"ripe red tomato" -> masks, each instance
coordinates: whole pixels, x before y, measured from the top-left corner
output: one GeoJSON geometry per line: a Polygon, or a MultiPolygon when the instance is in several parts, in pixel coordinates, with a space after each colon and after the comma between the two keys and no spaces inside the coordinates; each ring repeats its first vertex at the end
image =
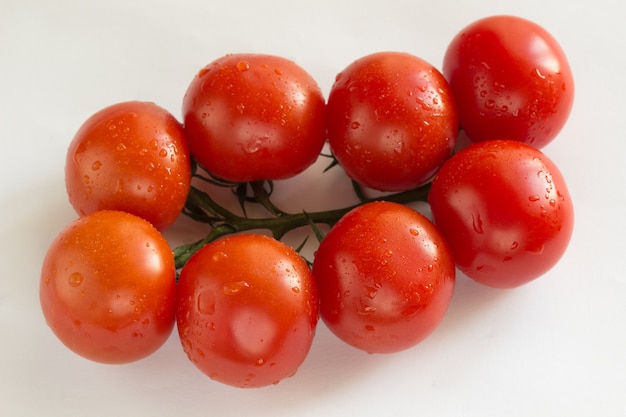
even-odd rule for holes
{"type": "Polygon", "coordinates": [[[59,340],[76,353],[90,360],[105,363],[125,363],[142,359],[155,351],[167,340],[174,326],[175,274],[173,254],[166,240],[150,223],[136,216],[121,211],[99,211],[78,219],[66,227],[53,242],[47,252],[42,266],[40,286],[40,303],[46,321],[59,340]]]}
{"type": "Polygon", "coordinates": [[[153,103],[132,101],[120,103],[102,109],[89,118],[79,129],[69,147],[65,167],[65,180],[70,202],[80,216],[100,210],[121,210],[137,215],[147,220],[160,230],[164,230],[174,222],[184,206],[190,185],[191,176],[190,159],[181,124],[167,111],[153,103]]]}
{"type": "Polygon", "coordinates": [[[564,52],[557,42],[545,29],[534,23],[518,17],[508,16],[493,16],[476,21],[465,28],[451,41],[444,58],[443,72],[450,83],[458,108],[461,127],[470,139],[475,142],[493,139],[508,139],[520,141],[541,148],[551,141],[561,130],[569,116],[574,96],[574,85],[572,73],[564,52]]]}
{"type": "Polygon", "coordinates": [[[260,387],[275,383],[294,374],[309,352],[318,319],[318,303],[316,287],[309,267],[297,252],[283,243],[266,236],[250,234],[228,236],[209,244],[192,256],[181,272],[178,285],[176,316],[181,343],[190,360],[203,372],[214,380],[237,387],[260,387]]]}
{"type": "Polygon", "coordinates": [[[429,199],[435,223],[450,245],[457,265],[461,271],[478,282],[494,287],[503,288],[515,287],[537,278],[554,266],[566,250],[572,234],[574,220],[573,205],[564,178],[553,162],[540,151],[529,145],[514,141],[486,141],[472,145],[456,154],[443,165],[434,179],[429,195],[429,199]]]}
{"type": "Polygon", "coordinates": [[[331,331],[348,344],[371,353],[388,353],[403,350],[413,346],[425,338],[438,326],[450,302],[455,282],[455,269],[453,259],[446,243],[436,228],[426,217],[406,206],[389,202],[377,202],[362,205],[348,213],[333,227],[322,241],[315,256],[313,271],[320,296],[320,315],[331,331]]]}
{"type": "Polygon", "coordinates": [[[218,59],[201,69],[188,88],[183,101],[184,128],[187,134],[192,154],[203,167],[218,177],[235,182],[284,179],[298,174],[316,161],[325,141],[325,103],[323,94],[313,78],[294,62],[280,57],[256,54],[231,54],[218,59]]]}
{"type": "Polygon", "coordinates": [[[454,147],[458,130],[457,110],[448,84],[441,73],[430,64],[410,54],[394,52],[382,52],[366,56],[353,62],[337,76],[328,99],[328,139],[334,155],[349,176],[356,181],[368,187],[384,191],[399,191],[413,188],[427,181],[450,154],[454,147]]]}

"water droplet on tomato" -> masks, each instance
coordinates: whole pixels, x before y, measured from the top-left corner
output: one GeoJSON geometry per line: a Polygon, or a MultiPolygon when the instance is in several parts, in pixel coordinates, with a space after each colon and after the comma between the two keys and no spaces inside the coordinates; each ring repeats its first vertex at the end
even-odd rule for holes
{"type": "Polygon", "coordinates": [[[366,286],[365,289],[366,294],[368,298],[373,299],[375,298],[378,293],[378,288],[370,286],[366,286]]]}
{"type": "Polygon", "coordinates": [[[162,157],[167,157],[168,153],[169,152],[165,149],[163,148],[159,151],[159,155],[162,157]]]}
{"type": "Polygon", "coordinates": [[[425,102],[422,102],[420,103],[423,110],[430,111],[432,110],[432,106],[429,104],[425,102]]]}
{"type": "Polygon", "coordinates": [[[357,311],[358,314],[363,315],[370,315],[375,313],[377,308],[368,304],[367,300],[361,299],[361,302],[359,307],[357,311]]]}
{"type": "Polygon", "coordinates": [[[293,292],[297,294],[300,293],[300,288],[296,286],[295,286],[291,288],[293,292]]]}
{"type": "Polygon", "coordinates": [[[233,282],[228,282],[223,285],[223,290],[224,294],[229,295],[235,295],[244,290],[248,288],[250,288],[250,284],[248,282],[244,281],[231,281],[233,282]]]}
{"type": "Polygon", "coordinates": [[[534,202],[541,200],[539,199],[541,198],[537,195],[531,195],[533,196],[529,196],[529,201],[534,202]]]}
{"type": "Polygon", "coordinates": [[[261,358],[256,361],[255,366],[261,366],[265,365],[266,361],[265,359],[261,358]]]}
{"type": "Polygon", "coordinates": [[[493,109],[494,108],[496,103],[495,102],[494,100],[487,100],[485,103],[485,107],[489,109],[493,109]]]}
{"type": "Polygon", "coordinates": [[[539,254],[543,253],[544,249],[544,247],[543,243],[539,243],[536,245],[527,245],[526,250],[531,253],[539,255],[539,254]]]}
{"type": "Polygon", "coordinates": [[[351,128],[354,129],[358,129],[360,127],[360,123],[356,121],[355,121],[351,123],[351,128]]]}
{"type": "Polygon", "coordinates": [[[91,169],[94,171],[96,171],[100,169],[102,165],[102,162],[98,160],[97,160],[92,164],[91,169]]]}
{"type": "Polygon", "coordinates": [[[228,259],[228,254],[224,252],[220,251],[218,251],[212,255],[212,261],[214,262],[218,262],[226,259],[227,257],[228,259]]]}
{"type": "Polygon", "coordinates": [[[365,330],[368,332],[373,332],[375,331],[375,327],[372,325],[368,325],[370,324],[366,325],[365,326],[365,330]]]}
{"type": "Polygon", "coordinates": [[[422,309],[422,306],[419,304],[416,304],[408,306],[401,311],[401,314],[406,317],[413,315],[422,309]]]}
{"type": "Polygon", "coordinates": [[[542,79],[544,79],[547,77],[543,74],[542,74],[539,68],[535,68],[533,72],[532,73],[542,79]]]}
{"type": "Polygon", "coordinates": [[[197,75],[199,77],[201,77],[205,75],[205,74],[209,72],[209,69],[207,67],[203,67],[205,68],[200,69],[197,75]]]}
{"type": "Polygon", "coordinates": [[[475,216],[472,215],[472,225],[475,232],[479,234],[483,234],[484,232],[483,227],[483,223],[481,218],[478,214],[475,216]]]}
{"type": "Polygon", "coordinates": [[[251,141],[244,147],[244,151],[248,153],[255,153],[259,151],[261,149],[262,143],[260,139],[255,139],[251,141]]]}
{"type": "Polygon", "coordinates": [[[419,235],[419,231],[417,229],[411,228],[409,231],[412,236],[417,236],[419,235]]]}
{"type": "Polygon", "coordinates": [[[236,66],[238,71],[243,72],[244,72],[250,69],[250,65],[247,61],[243,60],[241,61],[239,61],[236,66]]]}
{"type": "Polygon", "coordinates": [[[83,276],[82,274],[78,272],[74,272],[69,276],[68,281],[69,285],[73,287],[77,287],[81,285],[83,281],[83,276]]]}
{"type": "Polygon", "coordinates": [[[197,308],[200,314],[205,314],[210,315],[214,314],[215,310],[215,296],[212,290],[205,290],[198,295],[197,300],[197,308]]]}

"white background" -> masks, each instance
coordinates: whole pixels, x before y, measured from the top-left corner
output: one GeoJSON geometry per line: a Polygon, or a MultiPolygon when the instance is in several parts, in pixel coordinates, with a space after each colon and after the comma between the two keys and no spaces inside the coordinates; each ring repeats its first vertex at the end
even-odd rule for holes
{"type": "MultiPolygon", "coordinates": [[[[626,159],[623,146],[626,85],[626,28],[620,2],[607,0],[583,1],[512,0],[508,1],[331,0],[301,1],[122,0],[90,1],[0,0],[0,239],[0,416],[356,416],[626,416],[626,220],[626,159]],[[39,272],[44,253],[55,235],[76,216],[66,199],[63,174],[65,151],[81,122],[102,107],[124,100],[153,100],[179,117],[182,97],[194,74],[205,64],[229,52],[257,52],[288,56],[311,73],[327,95],[336,74],[353,60],[374,51],[399,50],[416,54],[440,68],[445,48],[454,35],[473,20],[498,13],[515,14],[538,22],[557,38],[568,55],[576,81],[576,101],[566,128],[544,151],[559,165],[567,181],[576,206],[576,225],[572,242],[562,261],[544,277],[519,289],[504,291],[488,289],[460,276],[449,312],[433,335],[413,349],[394,355],[368,355],[340,343],[321,323],[311,353],[296,375],[278,385],[256,390],[235,389],[210,381],[185,358],[175,332],[163,348],[148,359],[126,366],[106,366],[88,362],[65,349],[43,322],[38,300],[39,272]]],[[[338,205],[349,186],[338,170],[322,176],[320,163],[295,180],[278,185],[279,203],[292,208],[318,209],[338,205]]],[[[193,225],[182,220],[168,235],[174,244],[191,239],[193,225]]]]}

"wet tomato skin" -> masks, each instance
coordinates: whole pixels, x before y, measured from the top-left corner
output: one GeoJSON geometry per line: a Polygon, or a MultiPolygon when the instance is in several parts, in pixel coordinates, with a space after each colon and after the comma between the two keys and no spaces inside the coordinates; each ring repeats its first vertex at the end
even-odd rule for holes
{"type": "Polygon", "coordinates": [[[129,212],[147,220],[160,230],[167,229],[178,217],[185,203],[191,180],[190,157],[182,126],[168,111],[150,102],[131,101],[113,104],[97,112],[84,122],[75,135],[68,149],[65,168],[65,181],[70,203],[80,216],[100,210],[119,210],[129,212]]]}
{"type": "Polygon", "coordinates": [[[60,232],[47,251],[42,267],[39,294],[42,311],[47,323],[60,341],[77,354],[96,362],[111,364],[128,363],[144,358],[158,349],[170,337],[174,324],[175,271],[173,254],[166,240],[149,222],[128,213],[116,211],[99,211],[77,219],[60,232]]]}
{"type": "Polygon", "coordinates": [[[181,343],[187,355],[197,368],[216,381],[238,387],[261,387],[277,383],[295,373],[309,352],[317,324],[319,311],[316,287],[309,267],[296,251],[281,242],[266,236],[251,234],[227,236],[206,245],[195,254],[182,269],[177,287],[177,324],[181,343]]]}
{"type": "Polygon", "coordinates": [[[191,82],[185,94],[182,107],[185,130],[189,141],[191,152],[202,166],[217,177],[236,182],[285,179],[300,173],[316,161],[326,139],[325,114],[325,100],[321,90],[311,75],[294,62],[279,56],[241,53],[227,55],[213,61],[200,70],[191,82]]]}
{"type": "Polygon", "coordinates": [[[572,72],[565,53],[554,37],[546,29],[533,22],[516,16],[496,15],[475,21],[459,32],[450,43],[445,53],[442,71],[450,83],[458,108],[461,127],[473,142],[505,138],[530,144],[540,149],[552,141],[565,125],[572,108],[574,96],[574,82],[572,72]]]}
{"type": "Polygon", "coordinates": [[[450,245],[458,268],[466,275],[478,282],[497,288],[512,288],[526,283],[541,276],[555,265],[565,252],[573,232],[574,218],[573,203],[563,176],[555,164],[543,153],[530,145],[510,140],[494,140],[473,144],[456,154],[445,163],[435,177],[429,195],[429,201],[435,223],[450,245]]]}
{"type": "Polygon", "coordinates": [[[322,241],[315,256],[313,270],[320,296],[320,315],[330,330],[342,340],[352,346],[370,353],[390,353],[408,349],[426,338],[440,323],[450,302],[455,284],[455,267],[450,251],[442,236],[431,222],[418,212],[406,206],[389,202],[376,202],[362,205],[345,215],[329,232],[322,241]]]}
{"type": "Polygon", "coordinates": [[[397,52],[379,52],[362,57],[353,62],[337,75],[328,97],[328,140],[334,155],[351,178],[365,186],[384,191],[399,191],[413,188],[429,180],[443,161],[449,157],[455,144],[458,131],[458,119],[456,107],[448,82],[437,69],[422,59],[407,53],[397,52]]]}

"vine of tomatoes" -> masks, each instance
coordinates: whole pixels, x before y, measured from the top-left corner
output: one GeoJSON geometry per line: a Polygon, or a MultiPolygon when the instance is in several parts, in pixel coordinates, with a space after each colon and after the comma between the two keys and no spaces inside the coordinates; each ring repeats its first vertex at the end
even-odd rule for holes
{"type": "Polygon", "coordinates": [[[82,125],[69,146],[65,168],[68,197],[79,217],[58,234],[44,258],[40,281],[40,300],[44,317],[57,338],[78,355],[102,363],[123,363],[142,359],[161,347],[176,326],[183,351],[197,368],[216,381],[239,387],[259,387],[274,384],[294,374],[308,354],[320,318],[340,340],[369,353],[390,353],[412,348],[437,328],[451,302],[458,271],[465,277],[495,288],[512,288],[535,280],[554,266],[566,251],[574,225],[573,204],[563,175],[541,148],[555,138],[567,120],[573,101],[573,78],[566,57],[555,39],[537,24],[515,16],[492,16],[467,25],[449,44],[441,70],[410,53],[381,51],[358,59],[339,72],[326,101],[312,75],[286,58],[259,54],[229,54],[206,65],[193,78],[183,98],[182,121],[152,102],[120,102],[97,112],[82,125]],[[339,165],[351,179],[359,202],[350,207],[314,212],[286,212],[272,202],[273,181],[289,179],[304,171],[320,157],[330,158],[328,169],[339,165]],[[181,213],[211,227],[204,238],[172,249],[162,234],[181,213]],[[298,250],[280,241],[291,230],[309,226],[320,244],[313,260],[304,260],[298,250]],[[241,207],[234,211],[214,199],[207,184],[231,188],[241,207]],[[433,216],[427,217],[406,204],[417,201],[427,202],[433,216]],[[251,204],[261,205],[268,215],[250,218],[245,209],[251,204]],[[472,142],[462,149],[456,139],[461,129],[472,142]],[[319,225],[331,226],[325,235],[319,225]]]}

